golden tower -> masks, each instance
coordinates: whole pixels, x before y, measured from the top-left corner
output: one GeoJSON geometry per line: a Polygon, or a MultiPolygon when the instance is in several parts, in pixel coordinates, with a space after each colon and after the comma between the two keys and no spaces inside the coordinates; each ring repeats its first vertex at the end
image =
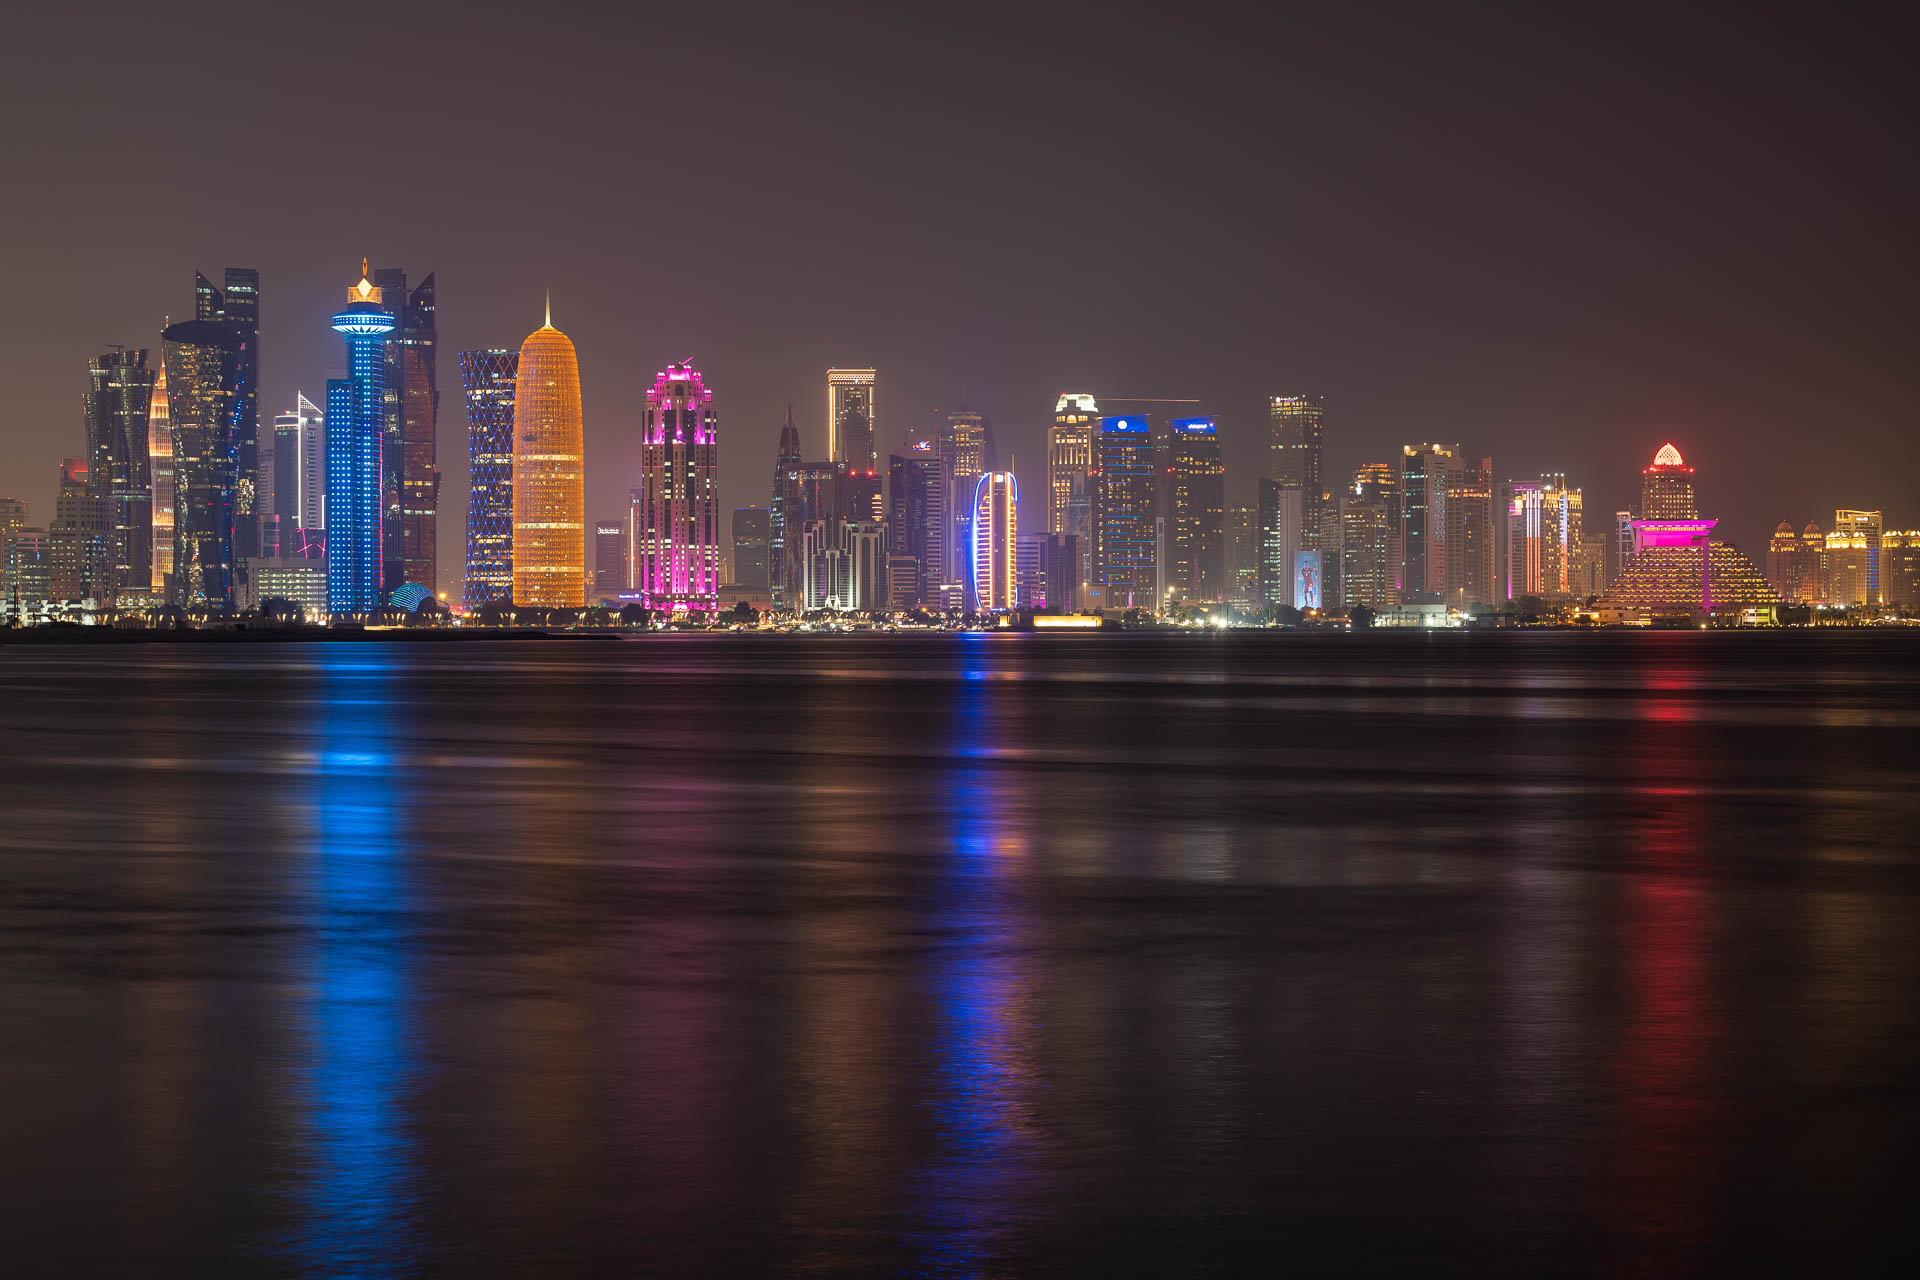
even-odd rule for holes
{"type": "Polygon", "coordinates": [[[577,359],[573,343],[551,324],[550,303],[545,324],[526,339],[520,350],[514,409],[513,489],[513,601],[516,605],[545,608],[583,608],[586,602],[585,510],[582,407],[577,359]]]}

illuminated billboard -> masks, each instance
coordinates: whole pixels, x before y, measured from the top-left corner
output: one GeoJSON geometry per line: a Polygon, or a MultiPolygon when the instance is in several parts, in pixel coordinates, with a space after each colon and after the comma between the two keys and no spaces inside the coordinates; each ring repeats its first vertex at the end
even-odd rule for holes
{"type": "Polygon", "coordinates": [[[1292,602],[1294,607],[1301,610],[1316,610],[1322,607],[1321,551],[1316,550],[1294,551],[1292,558],[1292,602]]]}

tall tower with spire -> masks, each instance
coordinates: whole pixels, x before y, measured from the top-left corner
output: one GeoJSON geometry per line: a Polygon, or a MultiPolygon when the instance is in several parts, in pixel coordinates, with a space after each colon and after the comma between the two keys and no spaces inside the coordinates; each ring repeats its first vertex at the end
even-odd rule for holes
{"type": "Polygon", "coordinates": [[[583,420],[577,355],[571,339],[551,325],[550,297],[544,325],[527,338],[520,349],[514,399],[513,503],[513,603],[522,607],[584,608],[587,592],[583,420]]]}
{"type": "Polygon", "coordinates": [[[770,504],[769,570],[771,595],[774,606],[790,608],[796,606],[799,580],[799,532],[797,523],[801,509],[804,462],[799,436],[789,404],[780,436],[770,504]]]}
{"type": "Polygon", "coordinates": [[[363,261],[362,279],[350,289],[348,307],[332,317],[331,327],[346,338],[348,377],[327,380],[327,470],[328,606],[330,614],[365,614],[384,603],[382,576],[384,448],[387,422],[386,405],[387,338],[397,327],[363,261]]]}

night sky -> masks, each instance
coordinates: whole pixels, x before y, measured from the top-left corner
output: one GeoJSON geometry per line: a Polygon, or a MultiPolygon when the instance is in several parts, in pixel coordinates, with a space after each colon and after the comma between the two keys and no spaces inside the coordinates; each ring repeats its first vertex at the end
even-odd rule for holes
{"type": "Polygon", "coordinates": [[[1193,6],[784,6],[768,11],[697,6],[143,5],[10,14],[4,60],[4,230],[15,319],[1,350],[0,495],[26,497],[47,524],[59,458],[81,452],[85,360],[111,342],[156,346],[163,316],[189,317],[193,271],[246,265],[263,273],[263,425],[302,389],[317,400],[342,348],[326,324],[362,259],[439,276],[443,587],[457,582],[465,529],[465,442],[454,351],[517,344],[540,322],[544,289],[583,364],[590,517],[617,515],[636,476],[641,393],[666,362],[692,356],[716,392],[724,507],[766,501],[779,422],[791,401],[810,455],[824,452],[824,369],[877,365],[882,450],[964,399],[991,415],[1040,520],[1043,432],[1057,393],[1201,398],[1226,437],[1230,500],[1249,498],[1263,464],[1265,395],[1314,391],[1328,397],[1328,484],[1416,439],[1458,440],[1510,478],[1563,469],[1601,512],[1635,496],[1640,466],[1669,438],[1699,467],[1704,508],[1753,552],[1778,519],[1829,522],[1834,506],[1883,507],[1892,525],[1917,525],[1916,212],[1911,34],[1822,10],[1790,16],[1690,6],[1579,17],[1445,6],[1207,16],[1193,6]]]}

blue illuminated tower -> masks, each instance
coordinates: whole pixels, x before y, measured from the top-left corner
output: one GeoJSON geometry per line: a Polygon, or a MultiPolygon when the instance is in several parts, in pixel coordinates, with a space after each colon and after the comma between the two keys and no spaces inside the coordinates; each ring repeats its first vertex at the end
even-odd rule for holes
{"type": "Polygon", "coordinates": [[[327,381],[327,426],[328,609],[331,614],[366,613],[381,605],[382,515],[382,451],[385,422],[386,336],[394,330],[396,321],[381,305],[381,291],[368,280],[363,262],[363,279],[349,291],[349,306],[332,318],[332,328],[346,337],[348,378],[327,381]]]}

